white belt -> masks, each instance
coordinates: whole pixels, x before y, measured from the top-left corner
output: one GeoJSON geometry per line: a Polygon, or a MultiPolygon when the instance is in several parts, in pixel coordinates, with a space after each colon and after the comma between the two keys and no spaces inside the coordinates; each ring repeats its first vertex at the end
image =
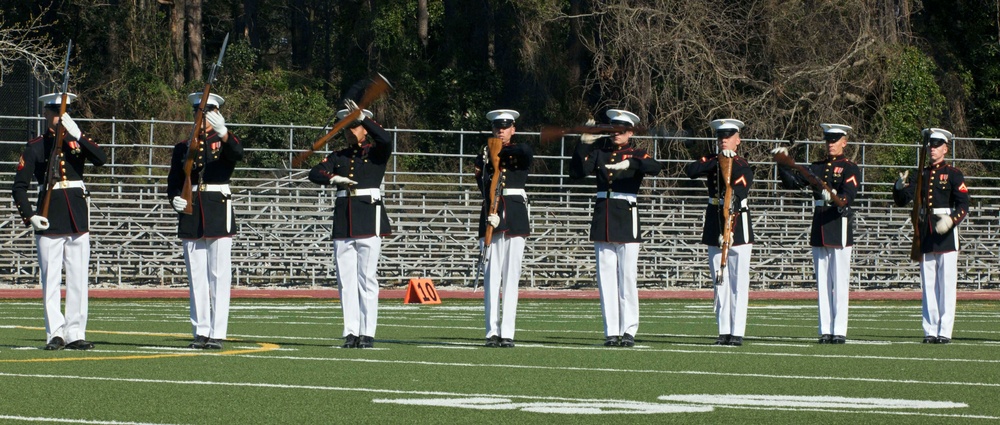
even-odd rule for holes
{"type": "Polygon", "coordinates": [[[381,192],[379,188],[371,188],[367,189],[361,189],[339,190],[336,193],[336,197],[340,198],[342,197],[369,196],[376,200],[381,199],[381,192]]]}
{"type": "MultiPolygon", "coordinates": [[[[716,206],[721,205],[721,200],[717,198],[709,198],[708,202],[710,206],[711,205],[715,205],[716,206]]],[[[748,204],[747,199],[742,199],[740,202],[740,208],[748,208],[748,204]]]]}
{"type": "Polygon", "coordinates": [[[77,181],[64,180],[52,184],[50,188],[51,190],[73,188],[78,188],[85,189],[84,182],[79,180],[77,181]]]}
{"type": "Polygon", "coordinates": [[[502,190],[502,195],[506,196],[511,195],[519,195],[526,199],[527,199],[527,195],[525,190],[524,189],[516,188],[506,189],[506,188],[502,190]]]}
{"type": "Polygon", "coordinates": [[[815,207],[820,207],[831,206],[829,205],[831,204],[824,200],[814,200],[813,202],[815,207]]]}
{"type": "Polygon", "coordinates": [[[612,199],[625,200],[631,203],[637,203],[637,195],[631,193],[613,192],[609,192],[605,191],[603,192],[597,192],[596,195],[597,198],[608,198],[612,199]]]}
{"type": "MultiPolygon", "coordinates": [[[[931,208],[931,213],[935,215],[949,215],[953,212],[951,208],[933,208],[932,210],[931,208]]],[[[923,209],[921,209],[921,211],[926,211],[923,209]]]]}
{"type": "Polygon", "coordinates": [[[193,189],[200,192],[221,192],[225,193],[230,191],[228,184],[200,184],[193,188],[193,189]]]}

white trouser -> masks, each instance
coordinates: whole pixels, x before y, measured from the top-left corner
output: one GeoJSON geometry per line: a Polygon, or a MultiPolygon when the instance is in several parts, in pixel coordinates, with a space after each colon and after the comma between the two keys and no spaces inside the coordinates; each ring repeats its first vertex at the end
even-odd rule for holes
{"type": "Polygon", "coordinates": [[[597,264],[597,276],[604,326],[605,336],[621,336],[627,333],[635,337],[639,323],[639,307],[637,285],[637,266],[640,243],[623,243],[595,242],[595,252],[597,264]]]}
{"type": "Polygon", "coordinates": [[[505,233],[498,232],[493,235],[488,255],[489,260],[486,267],[484,285],[485,323],[487,338],[496,335],[500,337],[513,339],[515,334],[515,326],[518,297],[518,284],[522,266],[522,258],[525,245],[525,238],[521,236],[508,238],[505,233]],[[499,310],[501,289],[503,293],[502,320],[499,310]]]}
{"type": "Polygon", "coordinates": [[[823,247],[813,247],[814,270],[818,289],[819,325],[818,334],[823,335],[832,335],[847,336],[848,320],[849,288],[852,247],[837,248],[823,247]]]}
{"type": "Polygon", "coordinates": [[[183,241],[184,257],[188,272],[190,300],[190,316],[193,334],[215,339],[226,339],[230,304],[230,294],[232,277],[231,260],[232,239],[228,237],[206,238],[183,241]]]}
{"type": "Polygon", "coordinates": [[[374,236],[365,238],[334,239],[334,247],[336,258],[336,272],[344,322],[343,336],[353,335],[374,337],[377,325],[379,285],[377,279],[377,267],[381,246],[381,237],[374,236]]]}
{"type": "Polygon", "coordinates": [[[937,336],[951,338],[955,319],[957,280],[957,251],[943,253],[924,253],[921,265],[921,283],[923,294],[923,325],[925,336],[937,336]]]}
{"type": "Polygon", "coordinates": [[[62,236],[50,236],[36,235],[37,254],[40,268],[43,296],[43,306],[45,319],[46,341],[59,336],[67,343],[85,339],[88,314],[88,275],[90,251],[89,232],[62,236]],[[61,311],[60,285],[63,268],[66,272],[66,284],[65,317],[61,311]]]}
{"type": "MultiPolygon", "coordinates": [[[[752,244],[744,244],[730,248],[727,260],[726,269],[723,273],[723,278],[721,283],[715,285],[715,311],[720,335],[744,336],[745,332],[749,290],[749,275],[752,244]]],[[[712,281],[716,282],[716,275],[721,263],[721,248],[708,245],[709,263],[712,281]]]]}

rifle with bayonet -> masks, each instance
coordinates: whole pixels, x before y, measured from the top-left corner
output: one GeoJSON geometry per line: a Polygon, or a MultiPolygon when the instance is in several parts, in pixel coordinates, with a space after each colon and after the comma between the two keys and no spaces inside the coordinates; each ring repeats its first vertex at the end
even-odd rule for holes
{"type": "Polygon", "coordinates": [[[200,103],[196,109],[194,118],[194,122],[183,169],[185,177],[184,183],[182,188],[181,197],[187,202],[186,206],[181,212],[185,214],[190,214],[193,212],[192,191],[192,180],[191,175],[195,159],[199,152],[205,125],[204,115],[212,86],[217,76],[218,69],[222,67],[222,63],[228,42],[229,34],[227,33],[222,46],[217,62],[213,65],[202,93],[200,103]]]}
{"type": "Polygon", "coordinates": [[[733,159],[720,154],[718,158],[720,182],[725,185],[724,197],[721,203],[720,244],[721,254],[719,270],[716,273],[716,284],[721,284],[727,271],[728,254],[733,242],[733,231],[737,214],[734,214],[733,203],[733,190],[731,182],[733,159]]]}
{"type": "Polygon", "coordinates": [[[638,132],[642,130],[641,128],[621,125],[599,124],[586,124],[573,127],[561,127],[549,126],[543,127],[540,133],[540,138],[541,142],[549,142],[559,138],[567,134],[603,134],[607,135],[620,133],[628,131],[638,132]]]}
{"type": "Polygon", "coordinates": [[[59,113],[60,123],[56,130],[57,134],[50,153],[45,181],[45,195],[42,202],[39,214],[47,219],[49,214],[49,209],[51,202],[52,190],[55,184],[59,182],[60,174],[59,153],[61,152],[65,137],[66,131],[62,123],[62,117],[66,112],[68,100],[68,83],[70,74],[69,67],[69,61],[72,48],[72,41],[70,40],[68,44],[61,89],[61,103],[59,113]]]}
{"type": "Polygon", "coordinates": [[[913,234],[910,253],[911,260],[918,262],[922,262],[921,235],[921,226],[924,221],[921,213],[924,208],[924,196],[926,192],[923,169],[927,160],[927,156],[929,137],[930,132],[924,131],[922,142],[918,157],[918,161],[917,176],[914,189],[913,208],[911,212],[911,219],[913,227],[913,234]]]}
{"type": "Polygon", "coordinates": [[[356,120],[365,108],[373,102],[391,87],[386,78],[377,72],[376,76],[372,78],[372,83],[366,90],[361,100],[358,104],[358,109],[352,112],[336,123],[332,129],[314,142],[309,150],[301,153],[293,159],[292,167],[297,167],[303,163],[309,156],[326,145],[328,141],[342,130],[348,125],[356,120]]]}
{"type": "MultiPolygon", "coordinates": [[[[502,197],[502,187],[499,183],[501,179],[500,159],[499,154],[503,146],[502,139],[493,137],[488,139],[487,148],[487,155],[490,161],[492,168],[492,172],[487,195],[487,218],[491,215],[496,214],[498,210],[499,202],[502,197]]],[[[477,290],[480,278],[485,272],[486,267],[489,261],[489,252],[494,228],[487,220],[484,241],[477,264],[477,273],[475,281],[474,290],[477,290]]]]}
{"type": "Polygon", "coordinates": [[[799,172],[814,189],[823,191],[829,194],[832,203],[839,208],[845,208],[847,205],[847,201],[841,198],[823,181],[818,178],[806,168],[798,164],[786,154],[778,152],[774,154],[773,159],[779,164],[793,169],[799,172]]]}

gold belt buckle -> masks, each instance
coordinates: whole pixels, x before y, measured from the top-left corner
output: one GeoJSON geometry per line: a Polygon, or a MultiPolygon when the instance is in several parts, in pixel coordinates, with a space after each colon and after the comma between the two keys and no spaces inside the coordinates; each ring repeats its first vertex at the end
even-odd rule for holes
{"type": "Polygon", "coordinates": [[[349,194],[352,198],[353,197],[357,196],[357,189],[355,188],[350,188],[349,190],[349,194]]]}
{"type": "Polygon", "coordinates": [[[64,180],[62,181],[60,181],[59,184],[62,189],[65,189],[69,187],[68,181],[64,180]]]}
{"type": "Polygon", "coordinates": [[[199,184],[199,190],[200,192],[204,192],[206,190],[207,186],[206,184],[199,184]]]}

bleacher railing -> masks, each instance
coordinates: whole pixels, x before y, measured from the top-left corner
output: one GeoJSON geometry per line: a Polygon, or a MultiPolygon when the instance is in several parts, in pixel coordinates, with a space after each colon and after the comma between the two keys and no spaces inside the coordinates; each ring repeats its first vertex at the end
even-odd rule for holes
{"type": "MultiPolygon", "coordinates": [[[[471,164],[488,137],[486,132],[390,129],[395,152],[384,181],[385,201],[395,232],[384,240],[379,272],[383,287],[403,285],[412,277],[429,277],[438,285],[472,286],[478,252],[476,232],[481,201],[471,164]],[[432,152],[413,151],[418,140],[435,142],[432,152]]],[[[165,196],[170,153],[178,139],[166,139],[186,132],[191,122],[111,119],[77,119],[85,130],[98,127],[110,163],[103,167],[87,167],[85,180],[92,197],[91,221],[91,272],[93,285],[116,287],[147,286],[186,286],[186,274],[176,231],[176,216],[165,196]]],[[[335,287],[331,233],[333,190],[307,182],[308,168],[245,165],[231,183],[240,231],[233,245],[234,285],[245,287],[335,287]]],[[[703,181],[688,180],[682,170],[693,158],[685,146],[713,144],[705,138],[638,136],[636,141],[665,165],[663,174],[647,179],[639,198],[643,243],[639,261],[639,286],[645,288],[710,288],[706,248],[699,243],[707,195],[703,181]]],[[[521,286],[557,289],[596,286],[593,247],[588,237],[594,192],[593,179],[569,180],[566,166],[578,138],[570,135],[535,149],[538,153],[528,188],[533,234],[527,240],[521,286]]],[[[753,289],[794,289],[814,287],[811,252],[808,243],[813,197],[806,191],[784,191],[776,178],[776,167],[767,154],[750,154],[756,177],[749,200],[756,241],[752,253],[751,284],[753,289]]],[[[851,141],[848,151],[861,168],[863,177],[881,174],[883,181],[864,180],[855,208],[857,224],[851,281],[854,289],[919,289],[919,267],[908,259],[911,229],[908,207],[894,207],[888,191],[900,166],[880,165],[869,159],[877,144],[851,141]]],[[[996,207],[997,173],[966,174],[972,198],[970,215],[960,227],[959,284],[962,289],[996,288],[1000,277],[997,269],[1000,240],[996,207]]],[[[39,277],[32,230],[23,224],[9,196],[0,206],[0,284],[36,285],[39,277]]],[[[323,130],[316,126],[226,124],[246,141],[248,164],[261,164],[264,157],[287,165],[323,130]],[[286,135],[287,146],[264,148],[245,135],[261,129],[286,135]]],[[[9,193],[18,157],[27,139],[41,132],[41,118],[0,116],[0,177],[9,193]]],[[[997,161],[956,158],[952,149],[951,160],[958,168],[997,169],[997,161]]],[[[823,143],[803,141],[796,156],[801,163],[823,143]]],[[[539,133],[519,132],[518,141],[539,146],[539,133]]],[[[764,143],[767,148],[784,141],[746,139],[743,149],[764,143]]],[[[989,139],[956,139],[955,144],[997,142],[989,139]]],[[[917,144],[901,147],[912,151],[910,169],[915,168],[917,144]]],[[[314,155],[316,163],[326,152],[314,155]]]]}

